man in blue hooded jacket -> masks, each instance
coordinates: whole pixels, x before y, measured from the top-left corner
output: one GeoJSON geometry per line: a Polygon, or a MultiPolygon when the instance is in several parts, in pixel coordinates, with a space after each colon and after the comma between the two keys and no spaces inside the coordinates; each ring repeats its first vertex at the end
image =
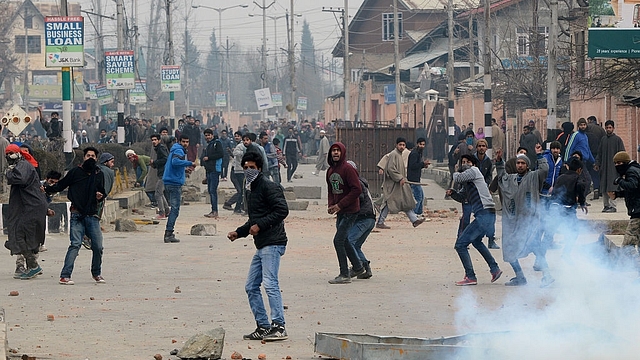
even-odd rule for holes
{"type": "Polygon", "coordinates": [[[176,243],[180,241],[174,236],[174,229],[175,223],[179,215],[181,200],[181,191],[182,187],[185,183],[185,172],[190,171],[191,168],[196,166],[195,162],[187,160],[185,151],[189,145],[189,136],[181,134],[179,142],[172,146],[165,166],[165,170],[162,178],[165,186],[165,189],[169,196],[170,210],[164,236],[164,243],[176,243]]]}

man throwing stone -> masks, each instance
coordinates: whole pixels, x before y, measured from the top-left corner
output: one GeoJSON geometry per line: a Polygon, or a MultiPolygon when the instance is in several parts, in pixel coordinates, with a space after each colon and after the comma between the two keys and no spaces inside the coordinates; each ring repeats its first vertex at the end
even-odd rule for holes
{"type": "Polygon", "coordinates": [[[280,259],[285,252],[287,243],[284,221],[289,212],[287,203],[281,186],[267,179],[262,172],[263,161],[261,155],[256,152],[248,152],[242,157],[241,165],[244,170],[246,190],[245,194],[248,217],[247,223],[228,233],[228,238],[232,241],[252,234],[256,251],[251,262],[245,288],[251,309],[258,327],[251,333],[242,337],[246,340],[258,340],[271,341],[286,340],[288,336],[285,329],[284,308],[278,279],[280,259]],[[269,301],[272,320],[270,324],[265,308],[260,287],[262,283],[269,301]]]}

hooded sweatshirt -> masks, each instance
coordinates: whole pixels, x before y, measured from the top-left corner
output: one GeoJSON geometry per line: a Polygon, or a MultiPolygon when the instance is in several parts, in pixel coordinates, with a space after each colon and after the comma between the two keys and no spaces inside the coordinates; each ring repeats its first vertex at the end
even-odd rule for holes
{"type": "Polygon", "coordinates": [[[328,190],[328,206],[330,207],[336,204],[340,207],[339,214],[354,214],[359,212],[360,208],[359,197],[362,191],[361,185],[357,171],[350,165],[346,161],[346,147],[340,142],[336,142],[330,147],[328,157],[328,163],[331,167],[327,170],[326,179],[328,190]],[[337,161],[332,160],[331,152],[337,146],[341,151],[341,158],[337,161]]]}
{"type": "Polygon", "coordinates": [[[165,185],[182,186],[185,182],[185,168],[193,165],[192,162],[187,160],[184,148],[179,143],[175,143],[171,148],[167,161],[162,179],[163,179],[165,185]]]}

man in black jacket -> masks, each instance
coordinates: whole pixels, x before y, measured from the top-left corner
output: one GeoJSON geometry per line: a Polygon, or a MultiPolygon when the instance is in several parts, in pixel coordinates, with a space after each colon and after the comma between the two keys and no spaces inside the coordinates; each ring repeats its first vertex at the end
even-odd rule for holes
{"type": "Polygon", "coordinates": [[[211,212],[203,216],[209,218],[218,218],[218,196],[217,194],[220,176],[222,169],[222,159],[224,155],[222,143],[221,142],[211,129],[205,129],[204,132],[205,139],[207,142],[207,147],[203,153],[201,159],[201,163],[204,164],[206,175],[206,179],[208,187],[208,192],[210,196],[211,208],[211,212]]]}
{"type": "Polygon", "coordinates": [[[244,170],[245,180],[245,195],[248,218],[247,223],[228,233],[228,237],[231,241],[251,235],[253,236],[254,244],[257,249],[251,263],[245,289],[247,293],[250,306],[258,327],[250,334],[243,336],[244,340],[258,340],[271,341],[284,340],[288,338],[285,328],[284,309],[279,284],[278,277],[280,258],[285,253],[287,242],[287,237],[284,226],[284,221],[289,212],[282,186],[266,179],[262,171],[263,162],[259,153],[253,152],[246,152],[243,157],[241,163],[244,170]],[[271,324],[267,315],[260,288],[262,282],[270,304],[271,324]]]}
{"type": "Polygon", "coordinates": [[[187,116],[187,123],[184,127],[181,133],[183,135],[187,135],[189,138],[189,145],[186,150],[187,156],[187,160],[194,162],[197,158],[198,150],[200,146],[200,139],[201,135],[199,127],[195,125],[195,120],[192,116],[187,116]]]}
{"type": "Polygon", "coordinates": [[[83,150],[85,159],[81,165],[70,170],[57,184],[45,186],[45,192],[50,193],[56,193],[68,188],[68,198],[71,202],[70,235],[70,243],[65,258],[64,265],[61,272],[59,283],[63,285],[71,285],[75,283],[71,279],[74,263],[81,245],[84,234],[91,239],[92,260],[91,269],[93,280],[97,283],[104,283],[105,281],[101,274],[103,248],[102,244],[103,240],[100,224],[100,214],[104,199],[107,195],[104,188],[104,177],[97,164],[99,150],[92,147],[88,147],[83,150]]]}
{"type": "Polygon", "coordinates": [[[429,160],[423,160],[422,155],[426,146],[426,142],[425,138],[421,137],[417,139],[415,148],[411,152],[408,158],[407,171],[407,179],[410,183],[410,186],[417,204],[414,210],[415,214],[419,216],[423,214],[423,207],[424,193],[421,185],[419,184],[421,180],[422,169],[427,168],[430,164],[429,160]]]}
{"type": "Polygon", "coordinates": [[[169,211],[169,206],[165,196],[164,195],[164,183],[162,179],[169,152],[167,146],[163,143],[161,135],[156,133],[150,136],[153,148],[156,153],[156,160],[150,160],[151,167],[156,169],[157,173],[157,180],[155,188],[155,197],[159,213],[156,219],[161,220],[166,219],[169,211]]]}
{"type": "MultiPolygon", "coordinates": [[[[549,226],[556,226],[550,230],[551,234],[555,233],[561,225],[563,229],[567,229],[564,233],[565,246],[563,250],[563,257],[568,259],[577,238],[579,234],[576,229],[580,229],[577,222],[577,207],[579,206],[584,213],[588,212],[586,205],[585,190],[588,184],[580,175],[583,170],[583,164],[581,160],[575,157],[571,157],[566,165],[568,170],[557,178],[552,189],[548,215],[547,215],[549,226]]],[[[542,251],[546,251],[548,244],[542,243],[543,248],[542,251]]],[[[534,271],[537,267],[534,263],[534,271]]]]}
{"type": "Polygon", "coordinates": [[[638,249],[640,246],[640,166],[636,161],[632,161],[628,153],[622,151],[615,154],[613,160],[619,176],[614,182],[618,187],[619,190],[615,192],[615,197],[624,197],[630,219],[624,235],[623,246],[623,251],[629,258],[633,260],[638,271],[640,272],[640,260],[638,254],[638,249]]]}

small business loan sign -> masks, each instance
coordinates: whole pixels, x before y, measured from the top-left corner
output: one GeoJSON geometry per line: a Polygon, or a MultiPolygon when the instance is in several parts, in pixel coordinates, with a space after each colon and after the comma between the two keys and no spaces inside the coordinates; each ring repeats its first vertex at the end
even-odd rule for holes
{"type": "Polygon", "coordinates": [[[640,28],[589,28],[588,53],[589,58],[640,58],[640,28]]]}
{"type": "Polygon", "coordinates": [[[84,66],[84,21],[82,16],[46,16],[44,30],[45,34],[45,63],[46,67],[80,67],[84,66]]]}

